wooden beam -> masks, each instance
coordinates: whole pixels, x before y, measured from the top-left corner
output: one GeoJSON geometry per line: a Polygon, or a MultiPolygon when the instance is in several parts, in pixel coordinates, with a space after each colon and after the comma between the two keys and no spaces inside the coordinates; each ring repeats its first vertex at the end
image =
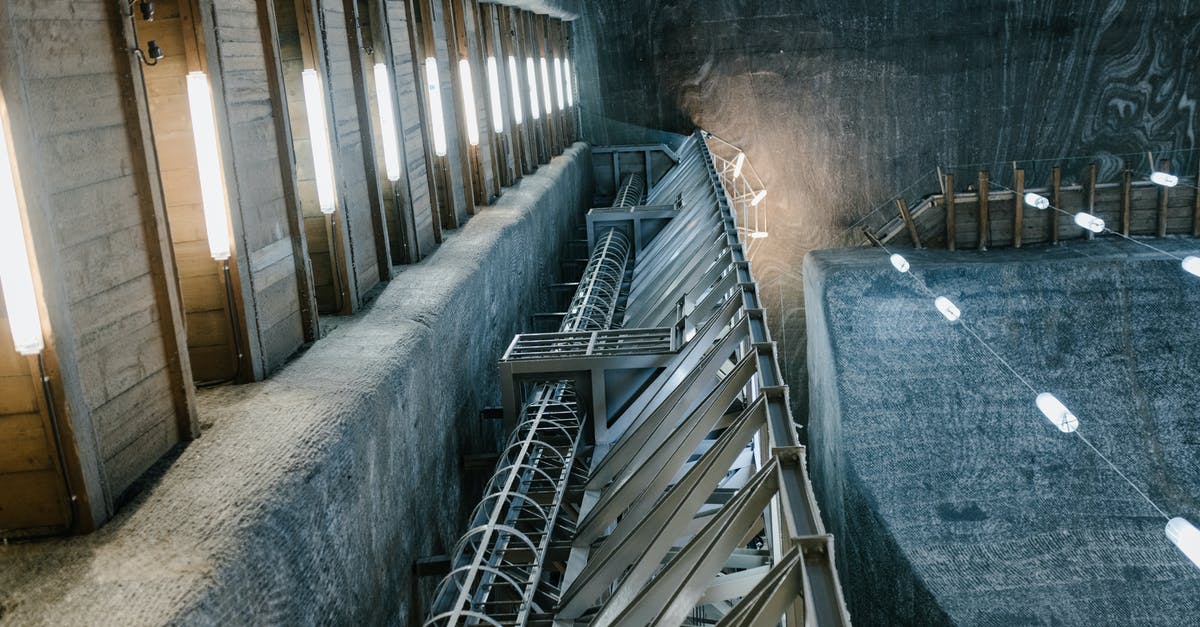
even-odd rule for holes
{"type": "Polygon", "coordinates": [[[205,60],[202,32],[195,16],[200,14],[197,4],[197,0],[178,0],[178,7],[180,15],[180,27],[181,31],[187,70],[207,72],[207,64],[205,60]]]}
{"type": "Polygon", "coordinates": [[[1013,226],[1013,247],[1018,248],[1022,247],[1023,237],[1024,200],[1025,188],[1025,172],[1021,169],[1014,169],[1014,184],[1015,188],[1014,203],[1013,226]]]}
{"type": "Polygon", "coordinates": [[[956,211],[954,191],[954,174],[948,174],[944,176],[944,183],[943,187],[946,212],[946,248],[951,251],[956,251],[956,211]]]}
{"type": "MultiPolygon", "coordinates": [[[[1168,202],[1169,196],[1168,188],[1165,186],[1159,186],[1159,204],[1158,209],[1157,232],[1157,237],[1165,237],[1167,233],[1168,202]]],[[[1170,173],[1170,161],[1167,159],[1160,159],[1158,171],[1166,173],[1170,173]]]]}
{"type": "Polygon", "coordinates": [[[979,250],[986,250],[989,242],[990,229],[989,220],[989,211],[990,175],[987,170],[981,170],[978,175],[978,246],[979,250]]]}
{"type": "MultiPolygon", "coordinates": [[[[1192,233],[1193,237],[1200,237],[1200,171],[1198,171],[1196,181],[1197,187],[1194,187],[1194,196],[1195,196],[1193,212],[1193,229],[1192,233]]],[[[1200,170],[1200,165],[1198,165],[1198,170],[1200,170]]]]}
{"type": "Polygon", "coordinates": [[[907,228],[914,248],[923,248],[918,231],[906,201],[904,198],[897,198],[895,202],[899,210],[901,216],[907,228]]]}
{"type": "Polygon", "coordinates": [[[1126,236],[1130,236],[1131,214],[1131,195],[1132,171],[1126,162],[1124,169],[1122,179],[1121,200],[1122,222],[1121,233],[1126,236]]]}
{"type": "MultiPolygon", "coordinates": [[[[1087,196],[1088,198],[1088,214],[1095,215],[1096,188],[1097,176],[1097,166],[1094,162],[1089,165],[1088,184],[1087,196]]],[[[1094,238],[1094,233],[1090,230],[1086,230],[1086,239],[1090,241],[1094,238]]]]}
{"type": "Polygon", "coordinates": [[[1050,243],[1057,244],[1059,240],[1059,211],[1061,208],[1061,166],[1054,166],[1052,169],[1052,206],[1049,211],[1050,233],[1050,243]]]}

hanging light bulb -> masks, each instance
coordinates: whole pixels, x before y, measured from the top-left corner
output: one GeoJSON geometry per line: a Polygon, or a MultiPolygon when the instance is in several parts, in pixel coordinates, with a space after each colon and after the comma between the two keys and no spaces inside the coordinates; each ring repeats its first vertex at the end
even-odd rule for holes
{"type": "Polygon", "coordinates": [[[1164,187],[1174,187],[1178,184],[1179,180],[1177,176],[1165,172],[1157,171],[1153,171],[1150,177],[1151,182],[1164,187]]]}
{"type": "Polygon", "coordinates": [[[459,75],[465,113],[468,140],[472,146],[478,146],[480,139],[478,123],[478,113],[474,93],[470,63],[465,59],[459,59],[459,75]]]}
{"type": "Polygon", "coordinates": [[[536,71],[534,62],[531,57],[527,57],[526,62],[526,72],[529,89],[529,95],[531,111],[531,115],[534,120],[540,119],[540,111],[538,103],[538,98],[536,80],[536,71]]]}
{"type": "Polygon", "coordinates": [[[1176,545],[1195,566],[1200,568],[1200,530],[1182,517],[1174,517],[1166,525],[1165,532],[1169,540],[1176,545]]]}
{"type": "Polygon", "coordinates": [[[944,296],[940,296],[935,299],[935,306],[942,315],[948,320],[952,322],[957,321],[961,316],[961,312],[955,304],[944,296]]]}
{"type": "Polygon", "coordinates": [[[1192,256],[1187,256],[1182,262],[1182,266],[1184,270],[1196,276],[1200,276],[1200,257],[1192,256]]]}
{"type": "Polygon", "coordinates": [[[205,73],[196,71],[186,76],[189,105],[204,217],[210,253],[214,260],[221,261],[228,259],[231,253],[227,196],[224,187],[215,123],[215,117],[210,84],[205,73]]]}
{"type": "Polygon", "coordinates": [[[386,173],[389,180],[395,182],[399,180],[401,171],[399,154],[398,137],[389,76],[386,66],[382,63],[375,63],[374,68],[375,88],[381,125],[381,133],[383,137],[384,156],[386,173]]]}
{"type": "Polygon", "coordinates": [[[738,179],[741,175],[742,171],[745,161],[745,156],[744,152],[739,152],[734,162],[733,179],[738,179]]]}
{"type": "Polygon", "coordinates": [[[1036,399],[1036,405],[1049,421],[1055,425],[1061,432],[1068,433],[1076,431],[1079,426],[1079,421],[1057,397],[1050,393],[1040,393],[1036,399]]]}
{"type": "Polygon", "coordinates": [[[0,287],[3,293],[5,311],[15,348],[21,355],[37,355],[44,349],[44,340],[31,268],[17,196],[14,164],[11,159],[4,121],[0,118],[0,287]]]}
{"type": "Polygon", "coordinates": [[[542,82],[542,88],[544,109],[548,116],[552,111],[553,104],[551,98],[550,78],[548,68],[548,63],[546,57],[540,57],[540,66],[542,82]]]}
{"type": "Polygon", "coordinates": [[[563,82],[562,67],[561,59],[554,57],[554,68],[556,92],[558,109],[561,110],[565,108],[565,98],[563,82]]]}
{"type": "Polygon", "coordinates": [[[910,265],[904,257],[898,254],[892,254],[890,257],[890,261],[894,268],[901,273],[905,273],[909,271],[910,265]]]}
{"type": "Polygon", "coordinates": [[[750,204],[753,208],[754,207],[758,206],[767,195],[767,191],[764,189],[756,193],[752,200],[750,204]]]}
{"type": "Polygon", "coordinates": [[[1096,233],[1102,232],[1105,228],[1105,222],[1100,218],[1085,212],[1078,212],[1074,218],[1076,224],[1083,228],[1096,233]]]}
{"type": "Polygon", "coordinates": [[[566,85],[566,91],[567,103],[569,107],[574,107],[573,94],[573,80],[570,69],[570,63],[569,59],[563,59],[564,71],[564,77],[566,85]]]}
{"type": "Polygon", "coordinates": [[[433,141],[435,154],[441,158],[447,155],[447,140],[440,86],[440,81],[436,59],[428,56],[425,60],[426,78],[426,86],[429,104],[429,112],[433,129],[433,141]]]}
{"type": "Polygon", "coordinates": [[[305,69],[302,73],[302,80],[310,138],[310,144],[313,155],[314,166],[320,211],[325,214],[332,214],[335,210],[335,189],[333,173],[332,151],[327,126],[327,119],[324,106],[324,95],[315,69],[305,69]]]}
{"type": "Polygon", "coordinates": [[[1024,202],[1028,205],[1035,207],[1036,209],[1043,210],[1049,208],[1050,204],[1049,200],[1045,197],[1036,193],[1030,192],[1024,195],[1024,202]]]}
{"type": "Polygon", "coordinates": [[[513,102],[513,108],[515,119],[515,123],[518,125],[522,124],[523,120],[522,102],[520,92],[520,84],[517,63],[515,57],[510,55],[508,58],[511,91],[513,102]]]}
{"type": "Polygon", "coordinates": [[[500,89],[498,64],[495,56],[489,56],[487,60],[487,66],[489,89],[489,101],[494,132],[498,134],[504,132],[504,123],[502,115],[502,101],[500,89]]]}

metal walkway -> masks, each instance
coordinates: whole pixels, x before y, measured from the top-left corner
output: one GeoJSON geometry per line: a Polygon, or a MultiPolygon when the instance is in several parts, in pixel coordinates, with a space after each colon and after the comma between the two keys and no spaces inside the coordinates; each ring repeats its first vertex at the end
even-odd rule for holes
{"type": "Polygon", "coordinates": [[[519,335],[500,362],[505,413],[513,433],[471,527],[455,549],[450,572],[439,588],[429,625],[849,625],[833,562],[833,541],[821,523],[757,287],[746,260],[728,195],[702,134],[697,133],[677,151],[677,164],[656,182],[638,173],[625,178],[613,208],[594,210],[587,217],[591,257],[559,332],[519,335]]]}

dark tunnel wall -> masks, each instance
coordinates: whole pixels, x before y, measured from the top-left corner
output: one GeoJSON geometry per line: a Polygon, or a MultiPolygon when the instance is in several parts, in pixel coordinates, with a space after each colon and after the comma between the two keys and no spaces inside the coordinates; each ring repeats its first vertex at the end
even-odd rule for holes
{"type": "MultiPolygon", "coordinates": [[[[582,4],[576,28],[585,137],[595,144],[637,142],[641,128],[688,132],[697,125],[743,147],[769,187],[769,237],[754,254],[755,272],[769,298],[774,336],[785,345],[785,367],[797,412],[807,408],[801,262],[806,251],[847,242],[846,228],[877,206],[894,216],[889,200],[911,184],[917,193],[935,192],[937,165],[1190,149],[1196,145],[1200,1],[992,0],[849,0],[844,2],[719,0],[596,0],[582,4]]],[[[1077,178],[1086,161],[1067,162],[1066,178],[1077,178]]],[[[1117,167],[1117,158],[1102,160],[1101,179],[1117,167]]],[[[1011,184],[1002,167],[994,167],[994,180],[1011,184]]],[[[958,179],[964,185],[977,168],[963,168],[958,179]]]]}

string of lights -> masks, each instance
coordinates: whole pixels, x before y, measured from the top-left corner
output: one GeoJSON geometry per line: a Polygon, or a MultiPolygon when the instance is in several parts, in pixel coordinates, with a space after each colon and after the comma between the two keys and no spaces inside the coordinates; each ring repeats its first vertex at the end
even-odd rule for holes
{"type": "Polygon", "coordinates": [[[949,321],[965,331],[992,356],[1002,369],[1012,375],[1035,396],[1035,404],[1042,414],[1063,433],[1072,434],[1085,444],[1166,521],[1165,532],[1167,537],[1196,567],[1200,569],[1200,529],[1182,517],[1172,517],[1123,472],[1119,467],[1081,432],[1079,419],[1052,393],[1040,391],[973,328],[963,319],[961,310],[950,298],[939,294],[929,287],[923,278],[913,273],[909,261],[881,244],[895,270],[908,276],[916,286],[917,291],[934,301],[935,308],[949,321]]]}

